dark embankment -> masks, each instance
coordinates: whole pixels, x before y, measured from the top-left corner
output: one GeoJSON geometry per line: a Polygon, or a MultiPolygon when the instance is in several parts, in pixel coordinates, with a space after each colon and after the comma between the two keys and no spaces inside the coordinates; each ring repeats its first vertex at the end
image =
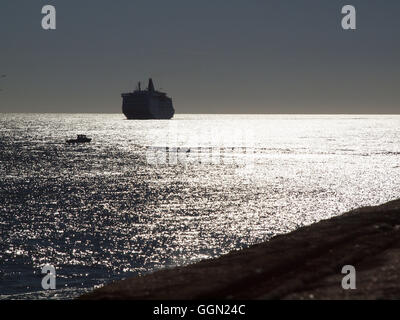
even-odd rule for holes
{"type": "Polygon", "coordinates": [[[278,236],[267,242],[214,259],[200,262],[193,265],[159,271],[145,276],[127,279],[107,285],[81,297],[83,299],[202,299],[206,298],[229,299],[383,299],[400,298],[400,199],[381,206],[358,209],[334,218],[320,222],[285,235],[278,236]],[[342,277],[341,270],[344,265],[353,265],[357,271],[357,290],[343,290],[341,286],[342,277]]]}

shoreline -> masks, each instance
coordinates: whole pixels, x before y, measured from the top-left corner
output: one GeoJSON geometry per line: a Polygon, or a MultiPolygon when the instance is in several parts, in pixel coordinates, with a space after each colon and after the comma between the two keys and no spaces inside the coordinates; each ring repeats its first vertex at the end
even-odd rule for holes
{"type": "Polygon", "coordinates": [[[183,267],[176,267],[118,281],[106,285],[82,296],[77,299],[172,300],[218,299],[394,299],[400,298],[400,226],[400,200],[395,200],[379,206],[356,209],[335,217],[296,230],[287,234],[277,236],[266,242],[254,245],[248,248],[232,252],[217,258],[203,261],[183,267]],[[343,265],[353,265],[356,270],[356,290],[343,290],[341,284],[344,276],[341,272],[343,265]]]}

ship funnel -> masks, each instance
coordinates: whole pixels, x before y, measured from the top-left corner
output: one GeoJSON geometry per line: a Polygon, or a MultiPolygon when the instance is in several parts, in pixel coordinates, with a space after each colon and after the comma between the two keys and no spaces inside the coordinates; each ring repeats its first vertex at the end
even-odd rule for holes
{"type": "Polygon", "coordinates": [[[155,91],[152,79],[150,77],[148,84],[148,91],[155,91]]]}

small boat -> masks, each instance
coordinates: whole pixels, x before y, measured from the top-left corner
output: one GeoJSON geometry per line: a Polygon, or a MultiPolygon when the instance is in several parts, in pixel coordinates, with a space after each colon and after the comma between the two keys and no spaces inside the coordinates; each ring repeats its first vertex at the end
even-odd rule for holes
{"type": "Polygon", "coordinates": [[[66,140],[66,142],[71,144],[72,143],[87,143],[91,142],[92,139],[91,138],[87,138],[87,136],[82,134],[81,135],[77,135],[77,139],[74,139],[66,140]]]}

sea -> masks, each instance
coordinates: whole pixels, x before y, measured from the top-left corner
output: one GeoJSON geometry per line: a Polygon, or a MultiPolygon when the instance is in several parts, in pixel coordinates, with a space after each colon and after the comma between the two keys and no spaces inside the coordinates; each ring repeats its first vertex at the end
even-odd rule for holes
{"type": "Polygon", "coordinates": [[[362,206],[378,205],[400,197],[400,116],[384,115],[209,115],[178,114],[171,120],[128,121],[122,114],[22,114],[2,113],[0,117],[0,299],[72,299],[112,281],[209,259],[268,240],[273,237],[362,206]],[[42,286],[44,265],[53,266],[55,271],[55,290],[45,290],[42,286]],[[67,144],[65,140],[75,138],[77,134],[86,134],[93,141],[85,144],[67,144]]]}

